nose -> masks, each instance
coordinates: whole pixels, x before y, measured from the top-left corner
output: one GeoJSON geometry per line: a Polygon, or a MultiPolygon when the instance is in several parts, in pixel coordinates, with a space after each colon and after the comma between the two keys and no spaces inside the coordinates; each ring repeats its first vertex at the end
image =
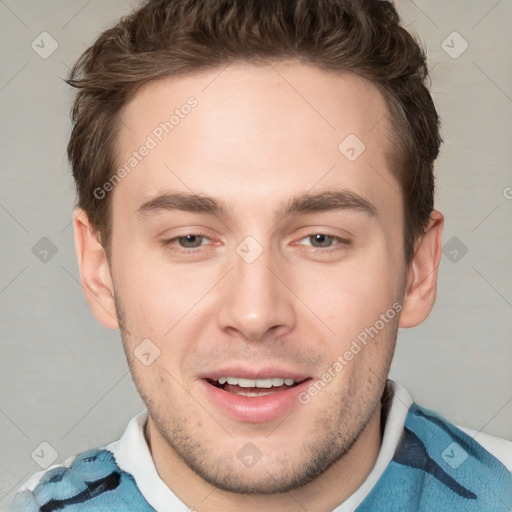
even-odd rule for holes
{"type": "Polygon", "coordinates": [[[294,305],[294,296],[287,282],[287,272],[283,262],[279,266],[278,255],[273,255],[270,249],[264,249],[253,262],[250,258],[246,258],[243,252],[236,253],[233,258],[233,268],[227,277],[228,282],[224,282],[221,300],[221,305],[218,311],[218,319],[219,327],[234,337],[243,338],[249,341],[260,341],[281,336],[295,328],[296,320],[296,311],[294,305]]]}

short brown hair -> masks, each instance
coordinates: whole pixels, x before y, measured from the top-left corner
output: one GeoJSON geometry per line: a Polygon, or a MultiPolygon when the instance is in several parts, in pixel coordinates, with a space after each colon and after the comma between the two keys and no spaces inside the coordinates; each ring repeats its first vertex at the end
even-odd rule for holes
{"type": "Polygon", "coordinates": [[[434,197],[433,161],[437,158],[441,142],[438,116],[426,85],[428,74],[425,54],[419,43],[400,24],[400,18],[391,2],[378,0],[146,0],[138,9],[104,32],[81,56],[71,70],[67,83],[79,89],[72,110],[73,131],[67,148],[77,189],[77,206],[84,209],[108,256],[111,252],[111,197],[99,199],[93,193],[115,173],[115,151],[121,110],[143,84],[159,78],[218,67],[239,60],[256,63],[294,59],[328,70],[353,72],[371,81],[381,90],[389,107],[394,130],[393,171],[401,187],[404,209],[404,250],[406,263],[412,258],[416,240],[424,231],[433,209],[434,197]]]}

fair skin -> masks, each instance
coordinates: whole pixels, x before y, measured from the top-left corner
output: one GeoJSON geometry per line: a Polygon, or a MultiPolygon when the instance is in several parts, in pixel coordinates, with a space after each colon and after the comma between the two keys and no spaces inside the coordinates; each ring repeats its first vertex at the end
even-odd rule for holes
{"type": "MultiPolygon", "coordinates": [[[[442,215],[434,210],[426,233],[417,242],[414,260],[406,266],[403,254],[403,213],[399,185],[388,164],[389,132],[388,111],[382,95],[371,83],[351,73],[335,74],[292,61],[267,66],[232,64],[219,75],[219,69],[147,83],[122,111],[117,160],[121,166],[163,120],[193,95],[199,103],[112,191],[113,233],[110,265],[85,213],[78,208],[74,218],[75,240],[83,288],[95,317],[106,327],[121,330],[125,350],[135,384],[150,413],[145,433],[159,475],[181,500],[198,511],[330,511],[345,500],[363,483],[376,461],[381,442],[380,399],[389,370],[398,327],[415,327],[427,317],[434,303],[441,249],[442,215]],[[403,309],[305,405],[297,399],[298,390],[307,391],[347,351],[358,334],[372,325],[397,302],[403,309]],[[138,215],[139,207],[160,193],[171,192],[208,195],[225,205],[226,215],[160,208],[138,215]],[[343,208],[284,215],[279,208],[297,196],[343,190],[343,208]],[[262,388],[221,385],[216,379],[220,377],[294,378],[294,387],[262,388]],[[349,161],[337,147],[348,134],[356,134],[367,148],[355,161],[349,161]],[[161,354],[147,367],[133,354],[138,345],[148,337],[161,354]],[[238,245],[250,235],[263,251],[249,264],[238,245]]],[[[249,253],[254,255],[258,246],[249,245],[249,253]]]]}

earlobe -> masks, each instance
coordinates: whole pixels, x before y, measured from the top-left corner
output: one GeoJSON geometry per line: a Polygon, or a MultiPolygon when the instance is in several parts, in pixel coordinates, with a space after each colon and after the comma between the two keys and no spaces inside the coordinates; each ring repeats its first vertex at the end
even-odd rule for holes
{"type": "Polygon", "coordinates": [[[442,253],[442,233],[444,222],[444,216],[438,211],[434,210],[431,215],[429,225],[417,244],[414,256],[409,267],[408,284],[403,301],[403,308],[400,318],[399,327],[405,328],[417,326],[427,318],[433,307],[436,295],[438,271],[442,253]]]}
{"type": "Polygon", "coordinates": [[[73,220],[75,246],[78,262],[82,287],[86,298],[95,317],[104,326],[111,329],[120,329],[115,307],[113,283],[106,255],[91,226],[87,215],[84,210],[77,208],[74,213],[73,220]]]}

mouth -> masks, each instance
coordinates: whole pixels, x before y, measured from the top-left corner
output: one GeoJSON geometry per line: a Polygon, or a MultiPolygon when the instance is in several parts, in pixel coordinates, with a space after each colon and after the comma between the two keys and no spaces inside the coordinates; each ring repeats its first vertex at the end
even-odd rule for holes
{"type": "Polygon", "coordinates": [[[224,415],[239,422],[254,423],[261,423],[273,421],[288,416],[295,407],[303,407],[298,399],[298,395],[311,384],[313,378],[300,375],[274,372],[266,372],[262,375],[250,374],[246,372],[234,372],[204,376],[199,379],[207,398],[212,406],[224,415]],[[245,373],[242,377],[240,373],[245,373]]]}
{"type": "Polygon", "coordinates": [[[276,377],[261,379],[250,379],[239,377],[220,377],[217,379],[205,379],[209,384],[226,392],[241,396],[252,397],[266,396],[293,388],[306,380],[305,378],[297,382],[291,378],[276,377]]]}

